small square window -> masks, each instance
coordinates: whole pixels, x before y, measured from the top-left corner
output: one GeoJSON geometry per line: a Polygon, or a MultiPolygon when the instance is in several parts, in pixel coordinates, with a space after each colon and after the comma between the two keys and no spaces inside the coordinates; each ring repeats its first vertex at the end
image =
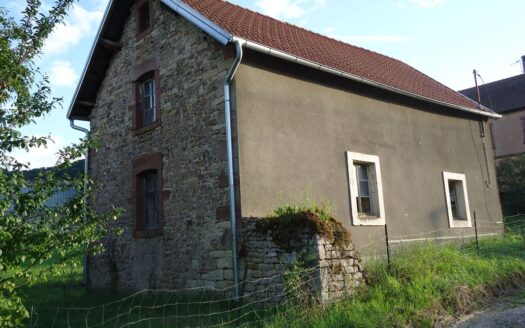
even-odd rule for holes
{"type": "Polygon", "coordinates": [[[463,174],[443,172],[444,183],[447,209],[449,221],[449,225],[451,228],[466,227],[472,227],[471,221],[467,190],[466,181],[466,176],[463,174]]]}
{"type": "Polygon", "coordinates": [[[144,33],[145,32],[150,28],[151,24],[150,10],[151,10],[149,1],[147,1],[139,7],[138,12],[138,34],[144,33]]]}
{"type": "Polygon", "coordinates": [[[353,225],[385,225],[385,216],[381,173],[378,156],[361,154],[359,153],[347,152],[348,172],[350,191],[351,209],[352,221],[353,225]]]}

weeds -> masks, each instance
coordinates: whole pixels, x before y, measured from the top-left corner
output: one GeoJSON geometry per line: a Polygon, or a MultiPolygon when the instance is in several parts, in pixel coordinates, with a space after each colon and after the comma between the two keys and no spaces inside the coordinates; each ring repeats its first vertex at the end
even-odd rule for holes
{"type": "Polygon", "coordinates": [[[334,243],[335,247],[344,247],[350,244],[351,240],[350,232],[337,220],[333,216],[330,207],[325,205],[318,206],[312,205],[308,207],[304,206],[294,206],[286,205],[275,210],[273,214],[266,218],[259,219],[256,226],[257,230],[263,233],[270,232],[273,240],[280,248],[287,250],[292,250],[298,247],[302,247],[301,242],[300,234],[305,233],[312,237],[316,234],[334,243]]]}
{"type": "Polygon", "coordinates": [[[493,238],[482,241],[482,248],[489,251],[481,256],[460,250],[457,246],[451,245],[441,246],[431,243],[408,248],[396,254],[392,266],[392,271],[388,272],[385,261],[370,262],[367,267],[369,286],[364,286],[357,290],[353,297],[335,304],[327,309],[311,309],[308,316],[299,320],[293,320],[300,315],[292,312],[285,316],[267,323],[265,327],[279,327],[286,322],[287,326],[304,328],[309,327],[321,328],[326,327],[433,327],[448,324],[457,316],[480,307],[486,298],[523,284],[525,280],[525,267],[523,241],[518,238],[493,238]]]}

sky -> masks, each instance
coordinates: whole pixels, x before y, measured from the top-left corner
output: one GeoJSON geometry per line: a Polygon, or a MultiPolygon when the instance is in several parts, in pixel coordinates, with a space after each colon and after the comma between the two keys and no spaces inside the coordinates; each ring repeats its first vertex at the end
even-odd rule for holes
{"type": "MultiPolygon", "coordinates": [[[[523,73],[520,57],[525,54],[525,40],[524,25],[525,1],[520,0],[300,0],[229,0],[231,2],[322,34],[401,60],[457,91],[474,85],[472,70],[476,69],[486,83],[523,73]]],[[[82,134],[71,129],[66,114],[88,56],[108,0],[81,0],[76,2],[63,25],[58,26],[45,44],[42,54],[36,62],[49,77],[54,96],[63,98],[62,108],[55,109],[50,115],[23,129],[25,134],[43,136],[50,135],[54,142],[45,149],[33,150],[29,153],[17,151],[14,156],[33,167],[51,166],[55,163],[57,150],[77,140],[82,134]]],[[[0,0],[0,7],[5,7],[15,18],[23,10],[24,0],[0,0]]]]}

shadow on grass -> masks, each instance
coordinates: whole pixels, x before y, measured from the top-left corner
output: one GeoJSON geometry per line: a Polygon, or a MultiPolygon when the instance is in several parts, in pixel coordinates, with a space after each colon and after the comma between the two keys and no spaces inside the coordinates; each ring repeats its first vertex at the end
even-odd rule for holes
{"type": "Polygon", "coordinates": [[[211,326],[230,327],[256,327],[261,325],[265,318],[270,318],[284,312],[288,309],[288,305],[270,305],[267,301],[272,302],[271,298],[259,302],[247,300],[243,303],[237,303],[231,300],[230,296],[223,293],[200,290],[191,292],[148,290],[133,294],[117,293],[112,293],[106,290],[93,290],[85,289],[80,283],[79,278],[58,283],[56,281],[37,285],[25,290],[23,294],[27,304],[32,311],[32,315],[28,323],[28,327],[137,327],[207,327],[211,326]]]}

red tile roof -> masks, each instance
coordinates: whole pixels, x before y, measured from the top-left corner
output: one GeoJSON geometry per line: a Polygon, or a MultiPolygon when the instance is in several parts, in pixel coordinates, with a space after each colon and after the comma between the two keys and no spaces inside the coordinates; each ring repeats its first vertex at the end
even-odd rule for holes
{"type": "Polygon", "coordinates": [[[473,101],[440,83],[401,61],[312,32],[249,10],[222,0],[182,0],[187,4],[199,12],[220,27],[233,35],[292,55],[307,60],[409,93],[454,105],[477,110],[477,104],[473,101]]]}

